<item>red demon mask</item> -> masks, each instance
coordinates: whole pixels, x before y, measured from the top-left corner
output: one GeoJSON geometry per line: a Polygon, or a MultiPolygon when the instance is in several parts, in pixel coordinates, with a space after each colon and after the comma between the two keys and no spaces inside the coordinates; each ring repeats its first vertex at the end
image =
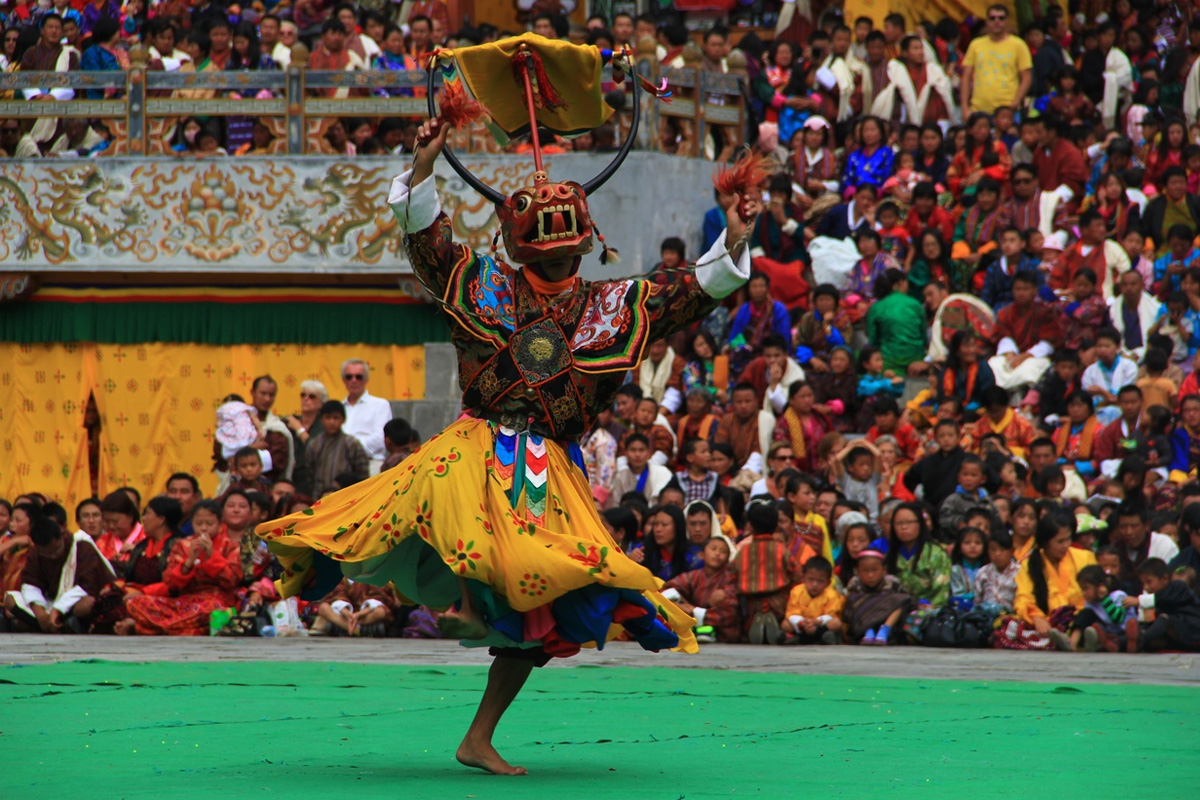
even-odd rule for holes
{"type": "Polygon", "coordinates": [[[509,258],[519,263],[581,256],[593,250],[593,229],[583,188],[576,182],[554,183],[542,181],[514,193],[496,207],[502,235],[509,258]]]}

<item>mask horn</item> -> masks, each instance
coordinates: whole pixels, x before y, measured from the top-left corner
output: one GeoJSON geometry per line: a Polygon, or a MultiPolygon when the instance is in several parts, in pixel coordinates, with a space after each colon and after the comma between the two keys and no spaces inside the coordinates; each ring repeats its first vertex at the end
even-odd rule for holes
{"type": "MultiPolygon", "coordinates": [[[[449,146],[443,148],[443,154],[454,170],[469,186],[494,205],[502,205],[505,200],[505,196],[483,182],[472,173],[462,164],[449,146]]],[[[437,72],[436,62],[430,64],[428,76],[428,86],[427,93],[429,114],[432,119],[437,116],[437,111],[435,93],[435,80],[437,72]]]]}
{"type": "MultiPolygon", "coordinates": [[[[583,185],[584,195],[590,197],[609,180],[626,158],[631,149],[636,138],[640,119],[640,99],[638,93],[639,88],[636,76],[631,75],[627,76],[632,86],[632,98],[633,106],[631,128],[621,148],[612,162],[597,176],[583,185]]],[[[636,64],[630,64],[632,68],[636,69],[636,64]]]]}

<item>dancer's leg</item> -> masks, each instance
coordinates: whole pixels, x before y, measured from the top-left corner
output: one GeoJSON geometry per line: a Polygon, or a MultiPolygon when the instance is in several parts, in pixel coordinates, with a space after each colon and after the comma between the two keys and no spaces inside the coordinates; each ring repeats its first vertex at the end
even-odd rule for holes
{"type": "Polygon", "coordinates": [[[500,756],[493,746],[492,741],[497,724],[525,683],[534,665],[530,660],[499,655],[494,660],[489,672],[487,687],[476,714],[468,731],[456,754],[457,760],[464,765],[475,767],[500,775],[527,775],[526,768],[512,766],[500,756]]]}

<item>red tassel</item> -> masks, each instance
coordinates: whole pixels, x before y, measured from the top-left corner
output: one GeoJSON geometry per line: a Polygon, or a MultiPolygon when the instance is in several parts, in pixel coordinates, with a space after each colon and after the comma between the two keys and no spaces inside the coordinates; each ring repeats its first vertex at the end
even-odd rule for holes
{"type": "Polygon", "coordinates": [[[472,123],[478,119],[489,115],[487,110],[481,103],[468,97],[466,91],[460,84],[449,82],[444,85],[440,96],[438,116],[442,123],[455,129],[459,129],[472,123]]]}
{"type": "Polygon", "coordinates": [[[535,50],[519,50],[513,57],[512,61],[515,78],[519,86],[523,87],[528,67],[527,57],[533,61],[534,74],[529,76],[534,92],[536,105],[550,111],[567,107],[567,103],[558,93],[547,76],[541,57],[535,50]]]}
{"type": "Polygon", "coordinates": [[[769,175],[765,165],[765,160],[761,155],[752,153],[744,156],[730,168],[723,165],[719,168],[713,179],[714,186],[723,194],[732,195],[743,195],[757,188],[769,175]]]}

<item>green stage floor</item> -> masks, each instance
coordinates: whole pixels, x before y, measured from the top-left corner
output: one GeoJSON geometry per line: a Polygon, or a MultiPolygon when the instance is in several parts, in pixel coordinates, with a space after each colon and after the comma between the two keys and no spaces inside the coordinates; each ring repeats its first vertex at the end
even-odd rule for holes
{"type": "Polygon", "coordinates": [[[544,800],[607,798],[642,800],[757,797],[1013,797],[1073,798],[1193,796],[1200,771],[1200,690],[1188,687],[921,680],[754,673],[713,670],[584,666],[537,671],[498,731],[500,753],[531,771],[525,778],[499,778],[466,770],[453,761],[453,752],[470,719],[487,673],[480,667],[431,668],[340,663],[129,663],[90,661],[0,668],[0,798],[279,798],[334,800],[349,798],[544,800]]]}

